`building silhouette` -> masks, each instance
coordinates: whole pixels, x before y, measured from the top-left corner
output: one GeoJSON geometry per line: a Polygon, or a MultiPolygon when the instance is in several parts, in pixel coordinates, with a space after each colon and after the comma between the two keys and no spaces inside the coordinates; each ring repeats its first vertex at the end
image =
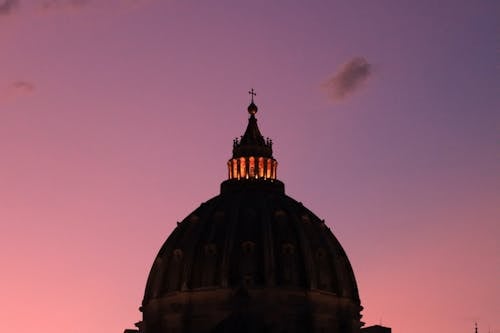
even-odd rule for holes
{"type": "Polygon", "coordinates": [[[366,327],[361,329],[361,332],[364,333],[391,333],[391,328],[386,327],[379,325],[374,325],[372,326],[366,327]]]}
{"type": "MultiPolygon", "coordinates": [[[[146,286],[141,309],[143,317],[134,330],[125,330],[126,333],[224,333],[228,332],[333,333],[359,333],[361,329],[361,307],[355,277],[347,256],[339,242],[325,223],[301,203],[286,195],[284,183],[277,179],[277,162],[274,158],[272,141],[263,137],[257,125],[256,113],[258,109],[254,102],[252,88],[248,124],[243,136],[233,141],[232,156],[227,163],[228,179],[222,182],[219,195],[203,203],[178,224],[161,248],[153,263],[146,286]]],[[[367,333],[391,333],[381,326],[363,329],[367,333]]]]}

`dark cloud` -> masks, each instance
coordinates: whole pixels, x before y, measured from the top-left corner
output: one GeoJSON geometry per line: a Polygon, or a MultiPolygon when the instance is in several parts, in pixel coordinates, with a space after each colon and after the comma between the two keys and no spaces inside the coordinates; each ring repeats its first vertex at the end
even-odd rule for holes
{"type": "Polygon", "coordinates": [[[33,83],[26,81],[14,81],[10,86],[10,88],[19,92],[29,93],[35,90],[35,86],[33,83]]]}
{"type": "Polygon", "coordinates": [[[19,0],[0,0],[0,15],[8,15],[12,13],[18,6],[19,4],[19,0]]]}
{"type": "Polygon", "coordinates": [[[43,1],[40,8],[43,10],[48,10],[46,11],[53,10],[76,9],[80,9],[86,5],[91,1],[89,0],[45,0],[47,1],[43,1]]]}
{"type": "Polygon", "coordinates": [[[16,99],[19,97],[33,93],[35,90],[35,84],[31,82],[22,80],[18,80],[10,83],[0,90],[0,102],[3,102],[16,99]]]}
{"type": "Polygon", "coordinates": [[[341,66],[337,71],[323,86],[326,90],[329,96],[335,101],[339,101],[344,99],[353,93],[363,85],[372,74],[373,70],[373,66],[363,57],[355,57],[341,66]]]}

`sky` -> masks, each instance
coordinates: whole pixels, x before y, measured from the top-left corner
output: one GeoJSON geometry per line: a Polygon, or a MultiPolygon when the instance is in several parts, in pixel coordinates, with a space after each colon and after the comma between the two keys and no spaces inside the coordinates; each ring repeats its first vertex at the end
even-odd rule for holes
{"type": "Polygon", "coordinates": [[[356,275],[366,324],[391,326],[394,333],[438,332],[443,333],[472,333],[475,321],[481,333],[500,333],[500,139],[500,2],[492,1],[324,1],[60,0],[0,0],[0,268],[0,323],[8,332],[97,333],[121,332],[141,319],[139,308],[149,270],[160,247],[177,223],[203,202],[219,194],[219,184],[227,177],[226,162],[231,157],[232,140],[243,134],[248,117],[249,89],[255,88],[260,131],[273,140],[279,178],[285,183],[287,193],[325,220],[347,252],[356,275]]]}

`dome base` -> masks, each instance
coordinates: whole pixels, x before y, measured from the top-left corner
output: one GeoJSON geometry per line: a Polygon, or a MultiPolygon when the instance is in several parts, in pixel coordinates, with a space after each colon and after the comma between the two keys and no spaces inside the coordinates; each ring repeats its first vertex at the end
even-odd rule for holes
{"type": "Polygon", "coordinates": [[[358,333],[361,326],[359,312],[361,308],[358,303],[348,298],[340,297],[331,293],[320,291],[280,288],[215,288],[211,289],[177,292],[168,294],[149,303],[144,309],[145,329],[141,333],[175,332],[190,333],[218,333],[239,332],[254,333],[277,332],[300,333],[318,333],[322,332],[343,333],[358,333]]]}
{"type": "Polygon", "coordinates": [[[255,190],[262,191],[278,193],[283,194],[285,193],[284,183],[278,180],[249,179],[241,179],[239,180],[235,179],[231,179],[225,181],[221,183],[221,194],[231,193],[245,191],[251,191],[255,190]]]}

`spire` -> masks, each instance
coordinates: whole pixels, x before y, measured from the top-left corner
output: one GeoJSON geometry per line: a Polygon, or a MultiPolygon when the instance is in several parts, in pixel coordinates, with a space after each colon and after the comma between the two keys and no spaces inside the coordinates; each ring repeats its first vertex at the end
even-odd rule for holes
{"type": "Polygon", "coordinates": [[[251,179],[276,180],[277,161],[273,157],[272,144],[272,140],[263,137],[258,127],[255,115],[259,109],[254,101],[255,92],[253,88],[248,92],[251,97],[250,104],[247,109],[250,115],[247,127],[243,135],[240,139],[233,139],[233,156],[228,162],[229,176],[229,180],[235,179],[239,180],[251,179]]]}
{"type": "Polygon", "coordinates": [[[475,324],[475,333],[478,333],[478,326],[476,321],[475,324]]]}
{"type": "Polygon", "coordinates": [[[251,102],[247,109],[250,115],[247,127],[244,134],[240,139],[236,139],[233,144],[233,158],[248,156],[260,156],[270,158],[272,158],[272,141],[268,138],[264,139],[258,127],[255,115],[258,111],[258,107],[254,102],[254,97],[256,94],[253,88],[248,92],[251,96],[251,102]]]}

